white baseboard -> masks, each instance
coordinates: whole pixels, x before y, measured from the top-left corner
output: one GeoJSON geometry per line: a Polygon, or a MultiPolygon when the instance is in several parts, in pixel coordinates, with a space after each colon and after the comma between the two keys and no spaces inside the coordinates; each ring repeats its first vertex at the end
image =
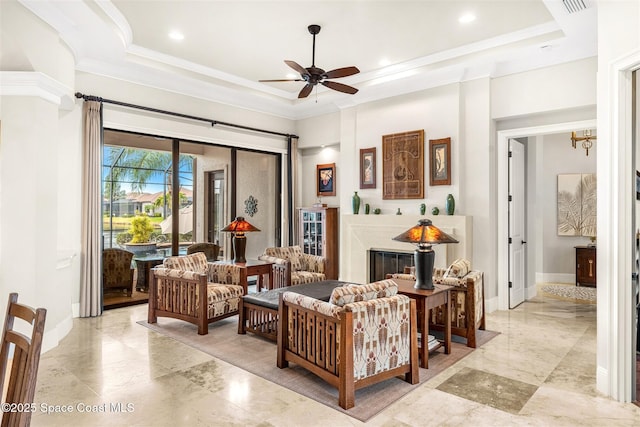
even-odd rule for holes
{"type": "Polygon", "coordinates": [[[60,340],[64,338],[71,330],[73,325],[73,316],[69,316],[63,320],[52,329],[45,331],[43,337],[41,353],[44,353],[58,346],[60,340]]]}
{"type": "Polygon", "coordinates": [[[77,318],[80,317],[79,314],[79,302],[77,303],[73,303],[72,306],[72,316],[73,318],[77,318]]]}
{"type": "Polygon", "coordinates": [[[559,283],[575,283],[575,274],[557,273],[536,273],[536,283],[546,283],[550,282],[559,283]]]}
{"type": "Polygon", "coordinates": [[[498,298],[497,296],[492,298],[486,299],[485,297],[485,313],[490,313],[495,311],[498,310],[499,305],[498,304],[498,298]]]}
{"type": "Polygon", "coordinates": [[[535,297],[536,295],[537,297],[537,289],[535,285],[533,286],[525,287],[525,299],[527,300],[535,297]]]}

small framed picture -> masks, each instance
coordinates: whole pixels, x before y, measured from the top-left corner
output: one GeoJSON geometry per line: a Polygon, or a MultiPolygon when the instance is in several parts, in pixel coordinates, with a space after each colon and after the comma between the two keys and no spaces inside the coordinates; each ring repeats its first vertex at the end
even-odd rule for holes
{"type": "Polygon", "coordinates": [[[335,196],[336,194],[335,179],[336,175],[335,166],[335,162],[330,164],[321,164],[317,165],[317,196],[335,196]]]}
{"type": "Polygon", "coordinates": [[[430,186],[445,185],[451,185],[451,138],[442,138],[444,139],[429,140],[430,164],[430,186]]]}
{"type": "Polygon", "coordinates": [[[371,147],[373,148],[360,149],[360,189],[376,189],[376,147],[371,147]]]}

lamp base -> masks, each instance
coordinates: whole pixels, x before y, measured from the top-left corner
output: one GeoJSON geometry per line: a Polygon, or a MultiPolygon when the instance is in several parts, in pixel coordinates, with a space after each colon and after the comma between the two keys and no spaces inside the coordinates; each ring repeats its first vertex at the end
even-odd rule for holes
{"type": "Polygon", "coordinates": [[[245,253],[246,249],[246,236],[242,235],[243,236],[236,235],[233,240],[234,244],[234,251],[235,255],[234,262],[237,263],[246,263],[245,253]]]}
{"type": "Polygon", "coordinates": [[[418,289],[431,290],[435,289],[432,281],[433,269],[435,257],[435,253],[430,246],[427,248],[417,248],[414,253],[415,269],[416,281],[414,288],[418,289]]]}

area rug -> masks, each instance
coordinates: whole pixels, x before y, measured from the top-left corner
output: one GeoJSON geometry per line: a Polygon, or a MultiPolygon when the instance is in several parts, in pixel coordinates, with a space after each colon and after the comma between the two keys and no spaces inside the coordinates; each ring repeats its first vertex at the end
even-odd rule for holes
{"type": "MultiPolygon", "coordinates": [[[[464,345],[464,338],[452,337],[452,350],[450,355],[443,354],[443,348],[429,355],[429,369],[419,369],[420,383],[413,386],[399,378],[392,378],[356,391],[355,396],[355,407],[348,410],[342,409],[338,404],[338,391],[307,370],[292,363],[285,369],[279,369],[276,365],[276,343],[252,334],[241,335],[237,334],[237,317],[232,317],[209,324],[209,335],[199,336],[195,326],[186,322],[167,318],[160,318],[156,324],[148,324],[145,320],[137,323],[261,377],[351,416],[361,421],[365,422],[391,404],[466,356],[475,350],[464,345]]],[[[499,334],[491,331],[478,331],[477,340],[480,346],[499,334]]]]}
{"type": "Polygon", "coordinates": [[[577,302],[592,304],[596,304],[596,288],[593,288],[581,286],[577,286],[574,284],[565,284],[556,283],[552,284],[548,284],[542,285],[540,289],[544,295],[577,302]]]}

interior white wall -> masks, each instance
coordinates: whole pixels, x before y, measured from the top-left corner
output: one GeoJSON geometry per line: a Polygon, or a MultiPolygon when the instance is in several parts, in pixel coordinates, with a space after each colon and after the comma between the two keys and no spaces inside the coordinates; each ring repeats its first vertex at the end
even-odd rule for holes
{"type": "MultiPolygon", "coordinates": [[[[298,198],[300,205],[293,208],[310,207],[319,200],[331,207],[340,207],[339,193],[342,189],[343,180],[342,175],[345,171],[342,166],[340,149],[340,145],[331,145],[323,148],[319,147],[301,150],[299,158],[300,162],[299,177],[299,184],[302,196],[298,198]],[[329,164],[335,162],[336,170],[336,179],[334,183],[336,187],[336,196],[329,196],[317,197],[316,165],[321,164],[329,164]]],[[[293,215],[297,215],[296,211],[293,215]]]]}
{"type": "Polygon", "coordinates": [[[69,96],[74,83],[73,56],[53,31],[16,2],[2,4],[0,47],[2,54],[1,71],[25,71],[27,75],[23,89],[14,87],[13,96],[3,95],[0,101],[3,107],[0,113],[0,180],[3,184],[0,201],[0,317],[4,319],[7,297],[10,292],[18,292],[20,302],[36,307],[47,307],[47,315],[43,345],[43,352],[55,346],[72,328],[72,307],[73,281],[79,277],[78,243],[80,232],[75,212],[79,209],[80,203],[76,196],[80,184],[79,175],[70,172],[77,164],[78,156],[72,153],[79,148],[73,139],[78,133],[71,124],[78,118],[73,112],[61,110],[61,103],[52,101],[56,96],[42,87],[35,90],[26,83],[30,79],[46,79],[69,96]]]}
{"type": "Polygon", "coordinates": [[[250,223],[258,228],[261,232],[246,233],[247,242],[246,259],[255,259],[264,252],[265,248],[275,246],[276,183],[280,177],[275,175],[276,167],[276,156],[244,151],[238,151],[237,156],[238,170],[237,174],[236,209],[236,216],[242,216],[250,223]],[[257,211],[253,217],[245,212],[245,202],[251,196],[258,200],[257,211]]]}
{"type": "MultiPolygon", "coordinates": [[[[577,236],[559,236],[557,232],[557,184],[558,174],[575,174],[596,173],[596,150],[590,150],[589,156],[585,156],[585,150],[581,148],[579,143],[575,150],[571,145],[570,132],[540,136],[542,147],[542,163],[544,167],[536,177],[540,198],[535,201],[546,207],[542,212],[543,233],[540,243],[542,247],[542,270],[536,271],[538,280],[544,282],[575,282],[575,246],[589,244],[591,240],[587,237],[577,236]]],[[[576,130],[579,135],[581,130],[576,130]]],[[[592,134],[596,134],[595,129],[592,134]]]]}
{"type": "Polygon", "coordinates": [[[633,220],[631,216],[635,190],[635,168],[631,144],[631,70],[640,68],[640,3],[635,1],[599,1],[598,6],[598,112],[598,210],[598,289],[597,293],[598,303],[597,324],[598,332],[597,367],[597,387],[600,392],[621,401],[630,402],[634,385],[631,380],[635,362],[635,350],[633,346],[632,301],[630,280],[633,269],[634,240],[633,220]]]}

